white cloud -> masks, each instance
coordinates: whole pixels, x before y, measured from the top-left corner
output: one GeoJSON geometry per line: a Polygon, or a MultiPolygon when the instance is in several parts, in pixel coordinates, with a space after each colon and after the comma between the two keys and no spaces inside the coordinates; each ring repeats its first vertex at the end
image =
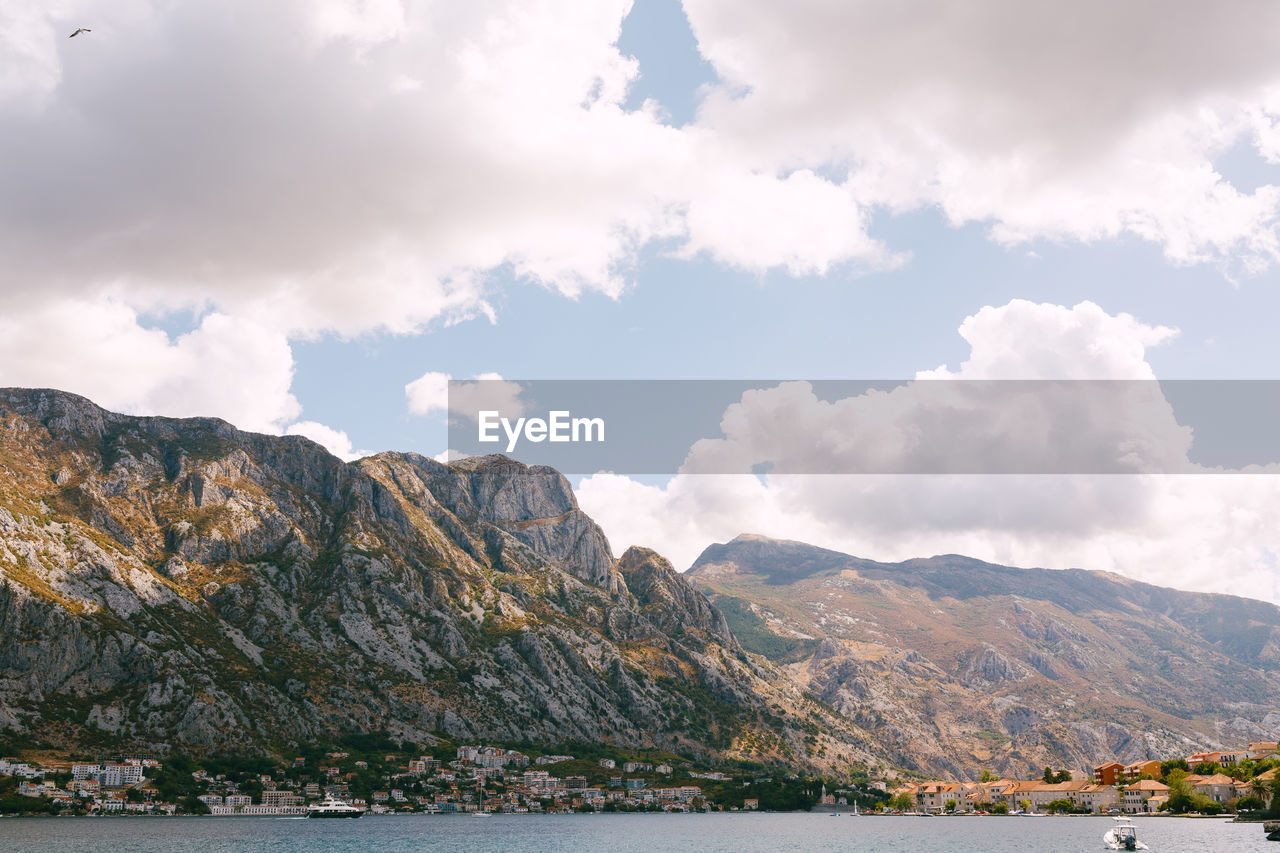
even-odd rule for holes
{"type": "Polygon", "coordinates": [[[1059,379],[1150,380],[1156,377],[1145,357],[1146,349],[1174,340],[1179,331],[1168,327],[1146,325],[1127,314],[1109,315],[1095,303],[1086,301],[1071,308],[1016,299],[1000,307],[986,306],[963,321],[958,332],[971,347],[969,356],[956,373],[944,367],[917,373],[917,378],[957,378],[975,380],[1024,379],[1059,379]]]}
{"type": "Polygon", "coordinates": [[[515,2],[404,5],[393,0],[174,5],[139,1],[129,4],[81,2],[74,17],[110,23],[67,45],[59,9],[13,13],[24,50],[7,61],[8,97],[0,102],[0,137],[8,140],[0,164],[0,249],[7,258],[0,285],[10,300],[18,294],[78,293],[110,287],[136,307],[212,304],[233,315],[251,312],[296,335],[331,328],[347,335],[377,328],[406,333],[428,322],[488,313],[481,274],[503,264],[572,296],[591,289],[617,294],[625,282],[619,270],[641,242],[672,230],[670,189],[682,176],[680,135],[643,112],[626,114],[618,107],[637,68],[613,46],[629,2],[550,3],[535,11],[515,2]]]}
{"type": "Polygon", "coordinates": [[[1214,158],[1242,140],[1272,158],[1280,107],[1280,65],[1271,36],[1280,25],[1280,8],[1248,1],[1180,8],[1175,16],[1158,0],[1117,4],[1096,0],[1065,5],[988,1],[960,5],[932,0],[887,6],[876,2],[773,4],[759,0],[688,0],[684,4],[699,44],[721,79],[699,111],[698,128],[763,173],[809,168],[849,173],[840,185],[861,205],[900,211],[938,205],[953,222],[990,222],[996,239],[1013,242],[1037,238],[1092,240],[1131,234],[1160,244],[1174,263],[1237,259],[1253,269],[1277,260],[1277,187],[1242,193],[1213,169],[1214,158]]]}
{"type": "Polygon", "coordinates": [[[399,0],[313,0],[311,17],[308,22],[318,47],[322,47],[332,41],[346,40],[358,45],[371,46],[391,41],[402,36],[406,28],[405,8],[399,0]]]}
{"type": "Polygon", "coordinates": [[[286,429],[285,434],[290,435],[301,435],[314,441],[325,447],[329,452],[345,461],[352,461],[371,454],[367,451],[355,450],[347,433],[314,421],[300,421],[291,425],[286,429]]]}
{"type": "MultiPolygon", "coordinates": [[[[800,540],[876,559],[891,560],[957,552],[1008,564],[1105,569],[1163,585],[1280,599],[1280,476],[860,475],[676,476],[662,487],[603,472],[580,482],[580,505],[601,523],[617,550],[635,543],[657,548],[683,569],[709,544],[746,532],[800,540]]],[[[725,413],[724,439],[693,449],[686,470],[723,461],[700,458],[700,452],[738,454],[746,463],[802,456],[794,470],[820,470],[809,454],[836,459],[851,452],[832,443],[852,433],[895,466],[908,466],[918,449],[903,439],[930,433],[940,382],[929,382],[926,393],[918,385],[833,403],[820,402],[803,382],[749,395],[725,413]]],[[[961,330],[971,347],[970,358],[954,373],[944,366],[932,375],[966,379],[1052,378],[1151,378],[1144,349],[1169,339],[1175,331],[1106,312],[1088,302],[1071,308],[1018,301],[984,309],[966,320],[961,330]]],[[[1028,414],[992,423],[968,416],[963,393],[944,399],[951,442],[964,454],[1053,452],[1057,441],[1069,441],[1075,450],[1131,440],[1130,452],[1149,455],[1166,471],[1184,465],[1190,438],[1159,395],[1134,402],[1133,411],[1094,406],[1070,437],[1028,430],[1028,414]]],[[[1092,403],[1082,399],[1067,401],[1088,411],[1092,403]]]]}
{"type": "Polygon", "coordinates": [[[726,409],[720,424],[723,437],[696,442],[680,471],[691,474],[748,472],[767,462],[775,474],[840,473],[1176,472],[1189,468],[1190,431],[1180,425],[1156,383],[1111,380],[1154,380],[1144,350],[1173,338],[1177,330],[1146,325],[1127,315],[1110,316],[1088,301],[1073,308],[1015,300],[1001,307],[986,307],[963,322],[959,331],[971,346],[969,357],[955,373],[944,367],[919,373],[916,381],[887,390],[873,390],[833,401],[821,400],[807,381],[783,382],[772,388],[749,391],[726,409]],[[1053,380],[1057,379],[1105,381],[1011,382],[992,380],[1053,380]]]}
{"type": "Polygon", "coordinates": [[[1232,257],[1263,265],[1274,256],[1278,189],[1239,193],[1212,170],[1212,157],[1245,138],[1271,157],[1280,102],[1280,61],[1263,33],[1278,10],[1232,3],[1170,17],[1159,3],[1046,6],[986,2],[960,13],[946,4],[795,6],[692,0],[686,5],[701,48],[724,82],[711,87],[695,124],[666,127],[652,107],[626,113],[621,106],[639,69],[615,45],[629,2],[549,3],[535,11],[512,0],[459,5],[356,0],[269,5],[80,2],[59,6],[3,5],[10,47],[0,68],[0,244],[4,300],[112,292],[135,308],[211,305],[230,315],[251,313],[296,337],[322,330],[411,332],[430,322],[491,315],[484,273],[502,266],[575,297],[590,289],[618,295],[641,245],[673,237],[680,252],[744,269],[822,274],[843,263],[882,269],[902,259],[866,233],[872,211],[940,206],[953,221],[989,221],[998,240],[1017,241],[1039,236],[1093,239],[1131,233],[1160,243],[1176,262],[1232,257]],[[99,22],[90,39],[65,39],[71,21],[99,22]]]}
{"type": "Polygon", "coordinates": [[[680,136],[645,112],[626,114],[619,107],[636,67],[614,47],[628,0],[585,4],[553,2],[534,10],[515,2],[410,5],[390,0],[328,0],[324,2],[177,4],[148,0],[76,0],[39,6],[0,0],[0,315],[16,327],[41,327],[46,339],[4,363],[5,382],[70,386],[121,410],[220,415],[249,428],[278,431],[299,415],[286,381],[292,362],[287,342],[324,333],[418,332],[428,324],[496,316],[486,296],[486,274],[501,265],[574,297],[590,289],[617,295],[636,246],[675,227],[669,188],[680,179],[680,136]],[[212,348],[209,328],[182,344],[138,326],[133,315],[177,309],[243,320],[248,349],[271,345],[271,364],[261,378],[244,383],[245,350],[212,348]],[[48,318],[105,302],[113,307],[100,315],[91,307],[71,326],[48,318]],[[203,345],[201,376],[177,363],[203,345]],[[92,34],[68,41],[67,31],[90,25],[92,34]],[[94,364],[115,363],[109,375],[94,364]]]}
{"type": "Polygon", "coordinates": [[[448,385],[450,375],[440,372],[430,371],[405,386],[405,391],[409,412],[416,415],[429,415],[447,412],[448,406],[448,385]]]}
{"type": "Polygon", "coordinates": [[[408,409],[412,415],[454,415],[474,420],[480,410],[490,409],[500,411],[503,416],[511,418],[523,415],[528,408],[521,396],[522,389],[519,383],[504,380],[499,374],[491,372],[479,374],[471,380],[456,381],[450,389],[451,375],[440,372],[428,372],[405,386],[408,409]]]}
{"type": "Polygon", "coordinates": [[[1267,34],[1280,9],[1233,2],[1172,15],[1154,0],[1117,7],[1099,0],[1065,7],[987,1],[961,11],[946,3],[798,5],[691,0],[686,5],[701,50],[719,73],[693,125],[664,126],[653,106],[627,113],[621,106],[639,68],[615,47],[628,0],[598,2],[406,4],[392,0],[194,4],[78,0],[60,5],[1,4],[5,56],[0,62],[0,245],[4,302],[111,293],[136,309],[210,305],[227,314],[251,314],[296,337],[323,330],[411,332],[430,322],[494,314],[485,297],[484,273],[502,266],[575,297],[590,289],[618,295],[639,247],[657,238],[675,238],[678,252],[749,270],[821,274],[845,262],[880,269],[902,259],[866,233],[872,211],[940,206],[953,221],[988,221],[997,239],[1139,237],[1160,243],[1175,262],[1234,257],[1256,267],[1275,258],[1278,188],[1239,193],[1212,169],[1212,157],[1245,138],[1271,158],[1280,110],[1280,61],[1267,34]],[[95,23],[92,39],[65,39],[71,23],[95,23]]]}
{"type": "Polygon", "coordinates": [[[24,312],[0,315],[0,385],[51,387],[81,394],[110,409],[127,413],[222,417],[243,429],[277,434],[300,413],[300,405],[290,392],[293,370],[292,350],[282,334],[247,317],[233,318],[218,312],[207,314],[193,331],[172,339],[165,331],[142,327],[135,310],[120,302],[105,297],[98,300],[58,299],[24,312]]]}
{"type": "Polygon", "coordinates": [[[702,252],[725,264],[758,272],[780,267],[792,275],[826,274],[835,264],[856,259],[870,267],[885,268],[901,262],[866,234],[868,213],[847,190],[819,177],[805,169],[784,177],[722,168],[711,175],[690,201],[686,216],[688,238],[679,253],[687,258],[702,252]]]}
{"type": "MultiPolygon", "coordinates": [[[[1169,12],[1165,3],[1026,3],[786,4],[687,0],[698,46],[720,74],[693,124],[666,127],[653,105],[630,113],[621,108],[638,66],[615,47],[628,0],[406,4],[389,0],[176,4],[151,0],[76,0],[40,5],[0,2],[0,316],[14,335],[0,346],[4,382],[72,387],[121,410],[220,415],[248,428],[280,431],[300,416],[289,390],[291,340],[323,333],[416,332],[431,324],[494,316],[485,276],[505,268],[571,296],[622,293],[640,247],[658,240],[738,269],[822,273],[841,265],[889,267],[902,259],[866,232],[873,213],[940,208],[952,222],[984,221],[997,240],[1138,238],[1156,242],[1173,262],[1234,261],[1256,270],[1276,260],[1278,188],[1241,192],[1214,171],[1213,158],[1244,140],[1270,161],[1280,159],[1280,57],[1273,44],[1280,6],[1231,2],[1169,12]],[[137,312],[195,307],[206,319],[191,335],[173,338],[137,324],[137,312]],[[93,27],[92,38],[65,38],[79,24],[93,27]]],[[[998,345],[975,316],[971,374],[995,375],[1021,358],[1054,362],[1038,338],[1057,340],[1090,370],[1147,370],[1140,354],[1165,333],[1078,305],[1066,319],[1024,311],[1022,339],[998,345]]],[[[409,396],[410,408],[433,410],[426,386],[409,396]]]]}

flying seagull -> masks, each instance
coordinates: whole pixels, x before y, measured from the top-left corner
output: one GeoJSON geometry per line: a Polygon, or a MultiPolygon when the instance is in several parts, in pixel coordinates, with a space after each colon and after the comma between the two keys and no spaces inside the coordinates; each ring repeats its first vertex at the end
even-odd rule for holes
{"type": "Polygon", "coordinates": [[[82,33],[87,33],[92,31],[88,28],[79,27],[67,37],[72,38],[82,33]]]}

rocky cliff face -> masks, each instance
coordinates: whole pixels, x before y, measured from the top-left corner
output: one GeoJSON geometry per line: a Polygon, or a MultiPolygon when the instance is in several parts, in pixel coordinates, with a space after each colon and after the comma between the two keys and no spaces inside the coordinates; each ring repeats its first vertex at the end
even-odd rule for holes
{"type": "Polygon", "coordinates": [[[600,529],[579,510],[566,480],[554,471],[487,456],[447,465],[413,454],[387,453],[345,464],[304,438],[250,435],[214,419],[126,418],[57,391],[6,389],[0,396],[0,726],[65,745],[103,737],[147,748],[263,749],[324,740],[352,731],[386,730],[397,739],[426,743],[439,733],[472,739],[611,742],[810,763],[872,759],[864,733],[808,698],[772,665],[741,650],[720,613],[655,554],[635,548],[616,562],[600,529]]]}
{"type": "Polygon", "coordinates": [[[797,543],[745,536],[708,548],[686,575],[712,597],[745,647],[771,657],[797,683],[870,732],[896,764],[963,777],[984,766],[1017,776],[1037,775],[1044,766],[1084,768],[1109,759],[1167,758],[1210,746],[1274,739],[1280,724],[1280,608],[1250,599],[1174,591],[1095,572],[1009,568],[951,555],[887,565],[797,543]]]}

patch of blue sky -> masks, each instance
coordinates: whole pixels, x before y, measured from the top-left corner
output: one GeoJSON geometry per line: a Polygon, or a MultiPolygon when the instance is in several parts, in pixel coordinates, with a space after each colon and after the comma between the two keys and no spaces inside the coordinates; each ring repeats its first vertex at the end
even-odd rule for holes
{"type": "Polygon", "coordinates": [[[667,123],[679,127],[691,122],[696,115],[701,87],[717,80],[714,68],[699,54],[696,41],[679,0],[637,0],[623,22],[618,44],[620,51],[635,58],[639,64],[640,76],[633,83],[624,106],[628,110],[638,110],[645,101],[651,99],[661,104],[667,123]]]}
{"type": "Polygon", "coordinates": [[[1269,163],[1259,155],[1252,140],[1246,137],[1238,140],[1236,144],[1219,155],[1213,162],[1214,170],[1241,192],[1251,194],[1263,186],[1280,184],[1280,164],[1269,163]]]}

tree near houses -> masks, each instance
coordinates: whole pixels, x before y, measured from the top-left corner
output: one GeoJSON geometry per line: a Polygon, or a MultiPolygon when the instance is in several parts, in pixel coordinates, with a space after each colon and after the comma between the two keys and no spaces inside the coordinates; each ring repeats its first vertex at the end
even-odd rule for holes
{"type": "Polygon", "coordinates": [[[1074,803],[1070,800],[1066,798],[1061,798],[1048,802],[1045,807],[1048,812],[1052,814],[1061,813],[1071,813],[1075,808],[1074,803]]]}

